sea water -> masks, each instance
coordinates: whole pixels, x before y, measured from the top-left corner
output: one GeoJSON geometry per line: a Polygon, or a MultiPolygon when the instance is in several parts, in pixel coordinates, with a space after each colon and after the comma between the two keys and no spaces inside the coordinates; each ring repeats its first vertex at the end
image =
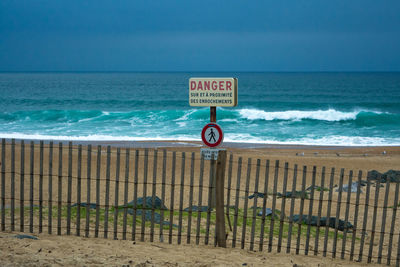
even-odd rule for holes
{"type": "Polygon", "coordinates": [[[400,145],[400,73],[0,73],[0,138],[13,138],[67,140],[201,140],[200,135],[203,126],[209,122],[209,108],[196,108],[189,105],[188,96],[189,92],[188,81],[191,77],[238,77],[238,106],[231,108],[217,108],[217,122],[224,131],[224,141],[275,144],[339,145],[361,146],[368,145],[400,145]]]}

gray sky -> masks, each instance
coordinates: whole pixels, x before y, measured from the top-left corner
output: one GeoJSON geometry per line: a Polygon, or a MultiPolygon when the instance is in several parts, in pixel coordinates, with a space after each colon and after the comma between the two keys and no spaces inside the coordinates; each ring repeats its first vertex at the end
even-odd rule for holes
{"type": "Polygon", "coordinates": [[[338,0],[244,1],[182,1],[118,1],[81,1],[1,0],[0,5],[0,71],[400,71],[400,1],[338,0]]]}

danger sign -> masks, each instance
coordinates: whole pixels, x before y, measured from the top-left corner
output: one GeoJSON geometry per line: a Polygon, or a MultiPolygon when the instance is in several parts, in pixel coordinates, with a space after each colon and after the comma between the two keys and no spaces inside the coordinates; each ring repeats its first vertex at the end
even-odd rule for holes
{"type": "Polygon", "coordinates": [[[204,144],[210,147],[216,147],[222,143],[223,139],[223,134],[222,130],[218,124],[214,123],[207,123],[209,124],[205,125],[201,133],[202,140],[204,144]]]}
{"type": "Polygon", "coordinates": [[[237,93],[238,83],[236,78],[191,78],[189,81],[189,104],[192,106],[211,106],[218,107],[216,106],[227,107],[233,107],[237,105],[237,93]]]}

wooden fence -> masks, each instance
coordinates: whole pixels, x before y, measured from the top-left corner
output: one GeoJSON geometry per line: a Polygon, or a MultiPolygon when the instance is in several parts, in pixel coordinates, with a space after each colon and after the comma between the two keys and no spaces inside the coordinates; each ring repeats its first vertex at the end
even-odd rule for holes
{"type": "MultiPolygon", "coordinates": [[[[112,147],[53,144],[41,141],[37,143],[2,139],[1,148],[1,230],[37,233],[46,232],[50,234],[96,237],[137,240],[155,242],[208,244],[215,245],[217,241],[215,227],[216,216],[214,208],[214,184],[215,161],[205,161],[199,154],[163,150],[135,149],[112,147]]],[[[246,159],[230,154],[227,158],[224,193],[227,246],[259,251],[309,254],[344,258],[354,261],[376,262],[399,266],[400,260],[400,221],[397,216],[399,205],[399,182],[368,179],[365,172],[313,166],[299,166],[277,161],[246,159]]]]}

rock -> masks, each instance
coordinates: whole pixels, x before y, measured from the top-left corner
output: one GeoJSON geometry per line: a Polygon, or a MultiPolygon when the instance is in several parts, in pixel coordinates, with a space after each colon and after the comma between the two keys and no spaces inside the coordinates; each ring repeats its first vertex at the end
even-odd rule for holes
{"type": "Polygon", "coordinates": [[[400,170],[390,170],[386,172],[382,175],[382,180],[385,180],[380,182],[386,182],[388,178],[390,182],[400,182],[400,170]]]}
{"type": "MultiPolygon", "coordinates": [[[[203,212],[207,212],[208,210],[208,206],[192,206],[192,211],[195,212],[199,212],[197,211],[203,212]]],[[[186,208],[183,210],[188,212],[189,211],[189,207],[187,208],[186,208]]],[[[214,210],[211,207],[210,211],[214,210]]]]}
{"type": "MultiPolygon", "coordinates": [[[[314,186],[314,189],[316,191],[323,191],[321,190],[325,191],[329,191],[329,188],[322,187],[318,186],[314,186]]],[[[307,188],[306,191],[311,191],[311,190],[313,187],[311,186],[307,188]]]]}
{"type": "MultiPolygon", "coordinates": [[[[334,217],[326,218],[328,217],[321,217],[320,220],[320,226],[327,226],[331,228],[335,228],[336,218],[334,217]]],[[[318,226],[318,217],[316,216],[311,216],[310,221],[308,219],[308,215],[303,215],[301,219],[301,223],[313,226],[318,226]]],[[[343,231],[348,230],[353,228],[353,225],[349,222],[345,222],[344,220],[338,219],[338,230],[343,231]]],[[[292,219],[293,221],[294,222],[299,223],[300,221],[300,215],[293,215],[292,219]]]]}
{"type": "MultiPolygon", "coordinates": [[[[277,198],[283,198],[281,197],[292,198],[301,198],[302,196],[302,191],[297,191],[293,192],[291,191],[289,192],[285,192],[287,193],[283,194],[279,192],[277,194],[277,198]]],[[[305,192],[304,197],[306,199],[310,198],[309,197],[309,193],[307,192],[305,192]]]]}
{"type": "MultiPolygon", "coordinates": [[[[144,215],[145,221],[151,221],[152,219],[152,211],[150,210],[144,210],[145,217],[144,215]]],[[[154,223],[159,224],[161,224],[161,216],[159,213],[155,212],[154,213],[154,223]]],[[[136,209],[136,214],[137,218],[141,219],[141,218],[143,211],[142,209],[138,209],[137,211],[136,209]]],[[[134,214],[134,210],[130,208],[127,210],[128,214],[132,215],[134,214]]],[[[165,225],[169,226],[171,222],[167,221],[163,221],[163,225],[165,225]]],[[[177,225],[173,224],[171,225],[174,227],[178,227],[177,225]]],[[[164,218],[165,220],[165,217],[164,218]]]]}
{"type": "Polygon", "coordinates": [[[38,240],[38,238],[34,236],[23,234],[17,234],[19,235],[15,235],[14,237],[20,239],[27,239],[38,240]]]}
{"type": "MultiPolygon", "coordinates": [[[[89,206],[89,209],[96,209],[96,205],[97,207],[96,203],[86,203],[84,202],[80,204],[82,208],[83,207],[87,208],[85,207],[89,206]]],[[[72,205],[70,206],[72,207],[76,207],[79,205],[76,203],[72,205]]]]}
{"type": "Polygon", "coordinates": [[[259,192],[255,192],[255,193],[251,195],[247,198],[252,199],[255,197],[257,197],[264,198],[264,194],[259,192]]]}
{"type": "Polygon", "coordinates": [[[379,172],[375,170],[371,170],[373,171],[369,171],[367,175],[367,179],[370,180],[377,180],[381,178],[382,177],[382,173],[379,172]]]}
{"type": "MultiPolygon", "coordinates": [[[[355,193],[357,192],[358,182],[353,182],[351,185],[350,191],[351,193],[355,193]]],[[[344,184],[342,188],[342,192],[347,192],[349,191],[348,184],[344,184]]],[[[339,192],[339,188],[335,191],[338,192],[339,192]]],[[[360,188],[360,193],[363,193],[361,189],[360,188]]],[[[362,185],[361,182],[360,185],[362,185]]]]}
{"type": "MultiPolygon", "coordinates": [[[[167,210],[167,207],[163,204],[161,199],[157,196],[155,196],[154,201],[154,206],[153,208],[152,200],[152,196],[148,196],[145,200],[141,197],[137,198],[136,207],[138,209],[143,207],[152,209],[151,208],[167,210]]],[[[133,199],[132,201],[128,202],[126,206],[126,207],[131,208],[133,208],[135,203],[134,203],[133,199]]],[[[120,206],[119,208],[124,208],[124,206],[120,206]]]]}

